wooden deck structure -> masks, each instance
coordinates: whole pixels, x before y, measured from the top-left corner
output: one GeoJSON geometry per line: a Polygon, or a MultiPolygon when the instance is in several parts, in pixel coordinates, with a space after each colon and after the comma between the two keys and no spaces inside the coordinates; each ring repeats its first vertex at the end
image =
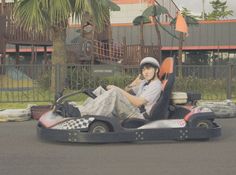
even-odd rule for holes
{"type": "MultiPolygon", "coordinates": [[[[141,58],[141,52],[140,54],[141,46],[139,45],[134,45],[130,46],[126,45],[125,38],[122,43],[114,43],[110,37],[111,33],[109,33],[111,30],[110,26],[107,26],[104,31],[92,39],[86,36],[86,42],[80,42],[72,44],[67,46],[69,59],[71,63],[85,62],[96,63],[96,62],[105,63],[132,65],[138,64],[141,58]]],[[[5,0],[2,0],[2,3],[0,3],[0,43],[0,63],[4,63],[4,59],[6,54],[6,44],[11,44],[15,45],[16,57],[16,63],[18,63],[19,57],[20,46],[27,46],[31,47],[32,54],[32,64],[37,56],[37,52],[34,46],[43,46],[44,50],[44,56],[47,60],[47,47],[52,45],[51,35],[49,30],[44,32],[44,35],[36,32],[37,31],[27,32],[20,27],[13,23],[11,12],[13,7],[13,3],[5,3],[5,0]]],[[[144,46],[144,55],[155,56],[157,51],[155,46],[144,46]]]]}

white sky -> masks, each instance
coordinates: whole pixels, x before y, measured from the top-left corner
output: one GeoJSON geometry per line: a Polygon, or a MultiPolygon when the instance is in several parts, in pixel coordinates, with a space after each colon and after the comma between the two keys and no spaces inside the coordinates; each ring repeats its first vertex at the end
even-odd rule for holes
{"type": "MultiPolygon", "coordinates": [[[[181,8],[184,7],[191,11],[194,14],[200,14],[203,8],[202,7],[202,1],[204,0],[173,0],[175,3],[179,8],[179,9],[183,9],[181,8]]],[[[227,0],[227,4],[228,8],[229,9],[234,11],[233,16],[229,17],[231,19],[236,19],[236,0],[227,0]]],[[[205,0],[205,11],[208,12],[212,11],[212,10],[211,6],[209,2],[213,1],[211,0],[205,0]]],[[[222,2],[226,0],[221,0],[222,2]]]]}

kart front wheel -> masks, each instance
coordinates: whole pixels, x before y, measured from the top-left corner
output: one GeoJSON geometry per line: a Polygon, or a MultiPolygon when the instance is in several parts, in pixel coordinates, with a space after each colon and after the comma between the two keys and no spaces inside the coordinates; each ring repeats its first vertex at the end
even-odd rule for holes
{"type": "Polygon", "coordinates": [[[105,133],[110,131],[110,130],[109,126],[105,123],[100,121],[95,121],[97,122],[93,122],[89,128],[89,133],[105,133]]]}
{"type": "Polygon", "coordinates": [[[196,128],[208,128],[206,129],[211,128],[213,127],[213,123],[211,121],[207,120],[199,120],[198,122],[197,120],[196,126],[195,124],[196,128]]]}

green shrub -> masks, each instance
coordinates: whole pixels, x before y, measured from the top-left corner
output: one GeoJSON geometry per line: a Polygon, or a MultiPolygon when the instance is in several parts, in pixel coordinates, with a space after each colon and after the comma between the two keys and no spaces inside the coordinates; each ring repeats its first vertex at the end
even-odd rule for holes
{"type": "Polygon", "coordinates": [[[106,77],[102,79],[98,82],[100,85],[104,85],[105,86],[110,84],[123,88],[128,84],[131,83],[131,82],[134,78],[134,76],[128,75],[114,75],[116,76],[106,77]]]}
{"type": "Polygon", "coordinates": [[[96,75],[91,72],[91,70],[87,69],[79,68],[81,69],[76,69],[71,68],[71,69],[67,71],[68,88],[72,90],[74,90],[84,88],[95,88],[99,86],[105,86],[111,84],[118,86],[122,88],[124,87],[134,79],[134,76],[127,74],[129,75],[123,75],[123,73],[121,72],[113,74],[115,75],[102,77],[96,75]]]}
{"type": "Polygon", "coordinates": [[[188,91],[197,92],[201,93],[202,97],[202,99],[226,99],[226,93],[227,81],[222,79],[216,79],[218,80],[210,79],[201,79],[194,77],[188,76],[190,77],[185,77],[179,78],[181,77],[176,77],[174,88],[174,91],[188,91]]]}
{"type": "Polygon", "coordinates": [[[37,81],[40,88],[42,88],[44,90],[48,90],[50,88],[51,82],[51,72],[45,72],[45,74],[44,72],[38,81],[37,81]]]}

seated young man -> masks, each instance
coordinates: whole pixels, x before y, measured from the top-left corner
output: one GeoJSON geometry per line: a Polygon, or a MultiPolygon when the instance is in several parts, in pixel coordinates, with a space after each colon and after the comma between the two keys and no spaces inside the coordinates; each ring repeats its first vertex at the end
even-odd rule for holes
{"type": "Polygon", "coordinates": [[[145,57],[140,63],[140,68],[141,74],[129,85],[124,90],[118,87],[113,85],[109,85],[106,87],[107,91],[102,88],[103,87],[99,87],[93,92],[98,96],[94,99],[90,98],[86,100],[84,104],[80,108],[81,115],[97,115],[110,116],[112,114],[118,117],[122,120],[129,118],[134,118],[145,119],[146,114],[149,115],[152,107],[160,96],[161,92],[161,82],[158,78],[159,68],[160,67],[159,63],[155,58],[151,57],[145,57]],[[144,114],[140,112],[140,107],[144,105],[145,115],[144,114]],[[135,95],[132,95],[126,91],[132,90],[135,95]],[[144,78],[142,81],[140,77],[144,78]]]}

